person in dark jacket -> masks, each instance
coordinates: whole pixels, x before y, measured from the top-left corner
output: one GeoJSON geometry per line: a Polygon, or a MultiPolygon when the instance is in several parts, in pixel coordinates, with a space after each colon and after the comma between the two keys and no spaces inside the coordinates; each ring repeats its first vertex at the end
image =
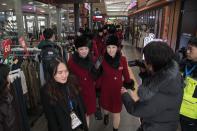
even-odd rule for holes
{"type": "Polygon", "coordinates": [[[97,47],[98,53],[99,56],[104,54],[105,49],[105,45],[103,35],[103,29],[101,28],[102,29],[98,29],[98,34],[93,40],[93,42],[95,42],[97,47]]]}
{"type": "Polygon", "coordinates": [[[181,72],[183,72],[183,76],[185,81],[184,94],[180,112],[181,115],[180,120],[182,131],[197,131],[197,38],[195,37],[193,37],[189,40],[188,45],[186,52],[186,59],[183,59],[180,63],[181,72]]]}
{"type": "Polygon", "coordinates": [[[38,48],[41,49],[45,46],[50,43],[53,43],[55,40],[55,35],[54,31],[50,28],[48,28],[43,31],[44,40],[43,40],[39,43],[38,48]]]}
{"type": "Polygon", "coordinates": [[[2,64],[0,64],[0,96],[0,131],[19,131],[19,127],[17,126],[16,119],[16,114],[15,110],[13,106],[13,96],[11,95],[9,87],[10,87],[9,76],[8,78],[9,72],[10,70],[8,65],[2,64]]]}
{"type": "Polygon", "coordinates": [[[69,73],[68,69],[64,62],[61,59],[57,58],[50,62],[48,67],[49,71],[47,74],[48,75],[45,86],[41,89],[41,98],[44,109],[45,115],[48,122],[48,130],[51,131],[78,131],[76,130],[88,131],[85,115],[85,108],[79,92],[78,86],[75,81],[74,77],[70,74],[69,73]]]}
{"type": "Polygon", "coordinates": [[[144,131],[176,131],[178,126],[179,118],[179,112],[182,100],[183,94],[183,80],[179,70],[178,64],[174,61],[174,53],[172,49],[164,42],[154,41],[145,46],[143,51],[145,58],[145,62],[146,72],[148,75],[144,79],[142,83],[138,88],[137,93],[131,90],[130,95],[124,87],[121,90],[122,96],[122,100],[128,113],[138,117],[142,118],[142,122],[141,126],[144,131]]]}

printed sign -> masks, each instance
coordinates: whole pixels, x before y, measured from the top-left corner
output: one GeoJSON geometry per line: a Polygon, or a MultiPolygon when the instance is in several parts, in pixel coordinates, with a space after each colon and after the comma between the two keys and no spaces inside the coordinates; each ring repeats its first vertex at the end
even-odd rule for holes
{"type": "Polygon", "coordinates": [[[148,37],[145,37],[144,40],[144,47],[150,42],[154,40],[155,36],[153,33],[149,33],[148,37]]]}
{"type": "Polygon", "coordinates": [[[12,42],[10,39],[6,39],[5,41],[4,39],[2,43],[3,47],[3,51],[4,49],[3,54],[5,60],[9,55],[11,50],[10,46],[12,42]]]}
{"type": "Polygon", "coordinates": [[[19,39],[19,42],[22,47],[23,49],[24,47],[24,51],[27,56],[29,54],[27,48],[27,46],[25,42],[24,37],[21,36],[19,39]]]}

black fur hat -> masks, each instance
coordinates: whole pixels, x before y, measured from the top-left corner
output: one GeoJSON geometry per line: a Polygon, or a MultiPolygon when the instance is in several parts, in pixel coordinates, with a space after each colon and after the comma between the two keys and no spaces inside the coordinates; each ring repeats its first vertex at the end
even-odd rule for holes
{"type": "Polygon", "coordinates": [[[109,45],[114,45],[119,47],[119,43],[118,38],[117,36],[112,34],[113,35],[109,35],[107,38],[106,43],[107,47],[109,45]]]}
{"type": "Polygon", "coordinates": [[[81,36],[80,36],[76,38],[74,43],[76,48],[77,49],[81,47],[89,47],[89,41],[87,37],[83,35],[81,36]]]}
{"type": "Polygon", "coordinates": [[[103,32],[103,28],[99,28],[98,31],[99,32],[103,32]]]}
{"type": "Polygon", "coordinates": [[[196,47],[197,47],[197,37],[193,37],[189,39],[191,40],[188,41],[188,44],[192,45],[196,47]]]}

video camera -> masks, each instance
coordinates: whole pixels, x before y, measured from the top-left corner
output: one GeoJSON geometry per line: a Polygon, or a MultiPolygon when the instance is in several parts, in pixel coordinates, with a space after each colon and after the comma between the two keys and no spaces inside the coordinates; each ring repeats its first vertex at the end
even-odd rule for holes
{"type": "Polygon", "coordinates": [[[143,68],[145,68],[144,60],[140,60],[136,59],[137,60],[129,61],[128,60],[128,64],[130,67],[137,66],[143,68]]]}
{"type": "Polygon", "coordinates": [[[178,52],[182,54],[182,58],[186,58],[187,54],[187,48],[185,47],[183,47],[179,49],[178,52]]]}

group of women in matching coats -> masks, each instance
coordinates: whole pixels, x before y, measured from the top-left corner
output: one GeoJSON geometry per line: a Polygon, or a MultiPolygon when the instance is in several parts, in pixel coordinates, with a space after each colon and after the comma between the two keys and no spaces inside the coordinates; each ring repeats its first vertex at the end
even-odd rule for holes
{"type": "Polygon", "coordinates": [[[109,122],[109,112],[111,112],[113,117],[113,130],[118,131],[120,120],[120,113],[122,108],[121,93],[120,93],[123,83],[133,83],[133,80],[130,78],[127,65],[127,60],[122,54],[119,47],[118,37],[115,35],[109,35],[106,39],[104,43],[102,33],[100,33],[100,39],[96,39],[100,41],[100,42],[95,41],[91,41],[86,37],[82,35],[76,38],[75,43],[76,50],[74,54],[69,58],[68,63],[68,67],[70,71],[75,75],[78,81],[81,88],[81,93],[86,109],[86,118],[88,126],[89,124],[89,119],[92,114],[96,112],[96,98],[95,87],[99,87],[101,91],[100,98],[99,102],[104,111],[104,123],[106,126],[109,122]],[[101,44],[97,47],[99,47],[99,56],[94,57],[92,55],[91,50],[88,45],[95,42],[98,42],[95,44],[101,44]],[[99,61],[97,59],[100,55],[103,59],[99,61]]]}

